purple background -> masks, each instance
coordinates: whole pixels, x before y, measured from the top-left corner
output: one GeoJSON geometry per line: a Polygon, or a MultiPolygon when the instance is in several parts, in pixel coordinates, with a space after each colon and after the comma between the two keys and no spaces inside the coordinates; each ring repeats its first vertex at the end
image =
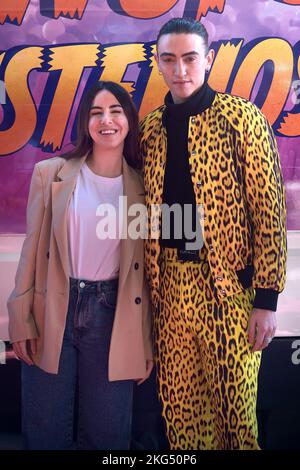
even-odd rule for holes
{"type": "MultiPolygon", "coordinates": [[[[107,2],[103,0],[90,0],[81,20],[64,18],[51,19],[40,14],[40,2],[36,0],[31,1],[21,25],[5,24],[0,26],[0,42],[2,51],[21,45],[45,45],[92,42],[97,43],[143,42],[154,41],[160,26],[172,17],[182,16],[186,5],[186,0],[179,0],[174,8],[159,18],[148,20],[135,19],[120,15],[112,11],[107,2]]],[[[209,12],[202,20],[208,30],[211,42],[236,38],[244,38],[245,42],[262,37],[278,37],[288,40],[292,47],[299,40],[300,6],[292,6],[272,0],[251,0],[251,3],[239,0],[226,0],[223,13],[209,12]]],[[[25,233],[25,210],[31,173],[34,163],[51,155],[29,144],[16,153],[0,157],[0,233],[25,233]]],[[[300,229],[300,157],[300,135],[296,138],[277,137],[285,181],[288,207],[288,226],[290,230],[300,229]]],[[[33,72],[30,75],[30,85],[36,103],[39,102],[47,75],[33,72]]],[[[63,143],[66,144],[70,141],[70,131],[69,127],[63,143]]],[[[133,67],[130,72],[133,79],[139,70],[133,67]]],[[[3,110],[0,105],[0,123],[3,117],[3,110]]]]}

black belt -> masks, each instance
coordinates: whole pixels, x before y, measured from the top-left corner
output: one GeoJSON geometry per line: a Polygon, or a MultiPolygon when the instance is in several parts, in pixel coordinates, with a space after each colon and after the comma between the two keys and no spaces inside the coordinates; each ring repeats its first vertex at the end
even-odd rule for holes
{"type": "Polygon", "coordinates": [[[187,262],[192,262],[197,263],[201,262],[199,250],[187,250],[179,248],[177,248],[177,257],[178,261],[187,262]]]}

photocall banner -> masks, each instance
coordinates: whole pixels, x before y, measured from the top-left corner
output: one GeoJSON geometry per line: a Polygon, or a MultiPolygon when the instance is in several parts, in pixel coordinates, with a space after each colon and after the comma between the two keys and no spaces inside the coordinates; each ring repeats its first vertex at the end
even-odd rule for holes
{"type": "Polygon", "coordinates": [[[25,211],[30,179],[34,163],[61,154],[68,148],[75,135],[77,109],[83,93],[97,80],[113,80],[123,85],[131,94],[138,108],[141,117],[162,103],[167,90],[154,62],[155,39],[160,26],[171,18],[185,16],[201,20],[208,30],[211,46],[215,51],[215,59],[208,78],[210,86],[222,92],[229,92],[249,99],[260,107],[271,123],[278,142],[286,187],[288,208],[288,230],[300,230],[300,36],[300,0],[253,0],[249,2],[238,0],[0,0],[0,233],[25,233],[25,211]]]}

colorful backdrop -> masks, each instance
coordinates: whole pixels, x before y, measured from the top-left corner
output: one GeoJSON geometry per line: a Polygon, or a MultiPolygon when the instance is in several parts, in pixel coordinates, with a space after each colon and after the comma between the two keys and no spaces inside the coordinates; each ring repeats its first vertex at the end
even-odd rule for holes
{"type": "Polygon", "coordinates": [[[162,103],[166,90],[153,58],[154,43],[159,27],[171,17],[184,16],[201,19],[208,29],[211,45],[216,54],[209,76],[210,85],[220,91],[227,91],[250,99],[260,107],[271,122],[277,138],[286,186],[288,209],[288,226],[290,230],[300,229],[300,35],[300,0],[195,0],[0,0],[0,219],[0,233],[25,233],[25,210],[31,173],[35,162],[61,153],[70,147],[70,141],[75,138],[76,113],[83,92],[94,82],[100,79],[118,81],[130,91],[142,117],[149,111],[162,103]]]}

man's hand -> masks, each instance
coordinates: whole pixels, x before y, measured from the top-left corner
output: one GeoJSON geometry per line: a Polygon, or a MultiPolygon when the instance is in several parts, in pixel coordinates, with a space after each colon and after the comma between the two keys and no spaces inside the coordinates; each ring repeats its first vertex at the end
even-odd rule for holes
{"type": "Polygon", "coordinates": [[[267,347],[272,340],[275,334],[277,326],[276,317],[275,312],[269,310],[261,309],[254,308],[249,323],[249,330],[248,335],[249,343],[253,346],[252,349],[253,352],[262,350],[267,347]]]}
{"type": "Polygon", "coordinates": [[[36,354],[37,348],[37,340],[35,339],[30,339],[26,340],[20,341],[12,343],[13,349],[13,350],[18,359],[22,360],[23,361],[27,364],[29,365],[33,365],[34,363],[32,359],[32,355],[36,354]]]}
{"type": "Polygon", "coordinates": [[[146,360],[146,373],[145,377],[137,381],[137,385],[139,385],[143,383],[143,382],[149,378],[152,371],[154,365],[154,361],[152,360],[146,360]]]}

